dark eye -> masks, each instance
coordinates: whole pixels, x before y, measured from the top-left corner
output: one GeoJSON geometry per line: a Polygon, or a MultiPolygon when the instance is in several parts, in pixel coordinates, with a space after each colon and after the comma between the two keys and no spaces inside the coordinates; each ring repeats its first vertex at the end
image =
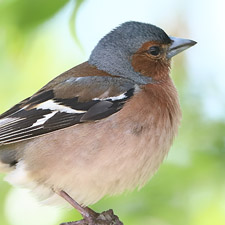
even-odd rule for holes
{"type": "Polygon", "coordinates": [[[154,56],[158,56],[160,53],[160,47],[156,46],[152,46],[148,49],[148,53],[154,56]]]}

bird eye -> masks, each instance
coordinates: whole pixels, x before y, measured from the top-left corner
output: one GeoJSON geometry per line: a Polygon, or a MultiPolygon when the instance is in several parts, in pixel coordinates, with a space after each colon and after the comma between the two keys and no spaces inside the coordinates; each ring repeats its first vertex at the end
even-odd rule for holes
{"type": "Polygon", "coordinates": [[[148,49],[148,53],[154,56],[158,56],[160,53],[160,47],[156,46],[152,46],[148,49]]]}

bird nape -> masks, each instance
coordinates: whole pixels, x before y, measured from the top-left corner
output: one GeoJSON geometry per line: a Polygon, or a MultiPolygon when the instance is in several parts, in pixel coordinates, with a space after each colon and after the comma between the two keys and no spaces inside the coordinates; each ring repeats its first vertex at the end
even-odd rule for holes
{"type": "Polygon", "coordinates": [[[69,203],[82,214],[83,220],[69,223],[70,225],[99,224],[122,224],[111,210],[101,213],[96,213],[87,206],[98,201],[104,196],[118,194],[144,185],[153,175],[157,170],[168,152],[177,133],[181,118],[181,112],[176,89],[169,75],[171,58],[177,54],[196,44],[196,41],[168,36],[162,29],[150,24],[131,21],[124,23],[102,38],[92,52],[89,60],[67,71],[55,78],[33,95],[14,106],[0,116],[0,172],[8,173],[5,180],[14,185],[30,188],[41,199],[51,203],[62,201],[69,203]]]}

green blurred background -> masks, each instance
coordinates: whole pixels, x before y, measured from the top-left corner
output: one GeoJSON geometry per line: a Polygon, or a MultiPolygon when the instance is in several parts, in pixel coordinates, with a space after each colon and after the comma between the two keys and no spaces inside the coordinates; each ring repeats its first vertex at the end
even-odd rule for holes
{"type": "MultiPolygon", "coordinates": [[[[225,5],[223,0],[208,1],[148,0],[123,1],[85,0],[72,1],[66,0],[9,0],[5,1],[0,0],[0,114],[14,104],[32,94],[54,77],[68,69],[86,60],[92,49],[99,39],[114,27],[125,21],[134,20],[152,23],[162,27],[168,34],[196,40],[199,44],[184,53],[178,56],[173,60],[172,76],[178,89],[183,113],[183,119],[179,134],[166,160],[152,180],[141,190],[115,197],[107,197],[92,207],[99,212],[112,207],[126,225],[225,225],[225,133],[224,110],[225,105],[224,70],[225,33],[224,24],[225,16],[223,12],[225,5]]],[[[37,202],[30,192],[18,188],[12,187],[4,181],[4,175],[0,174],[0,225],[52,225],[67,221],[76,220],[80,218],[79,214],[74,211],[41,205],[37,202]]]]}

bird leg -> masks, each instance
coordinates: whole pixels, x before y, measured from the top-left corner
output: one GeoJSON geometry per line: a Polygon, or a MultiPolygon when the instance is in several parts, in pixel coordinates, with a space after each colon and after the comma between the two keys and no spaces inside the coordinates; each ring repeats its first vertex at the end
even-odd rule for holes
{"type": "Polygon", "coordinates": [[[83,207],[78,204],[73,198],[69,196],[66,192],[61,190],[62,191],[57,192],[57,194],[58,194],[74,207],[81,215],[85,218],[92,216],[97,216],[97,213],[95,212],[91,209],[87,207],[83,207]]]}
{"type": "Polygon", "coordinates": [[[69,222],[61,224],[59,225],[123,225],[123,224],[115,214],[114,216],[113,210],[110,209],[110,210],[102,212],[103,213],[97,213],[88,207],[84,207],[80,206],[77,202],[64,191],[63,190],[59,191],[56,191],[54,190],[56,194],[57,194],[63,198],[69,203],[82,215],[83,219],[79,221],[73,222],[69,222]]]}

